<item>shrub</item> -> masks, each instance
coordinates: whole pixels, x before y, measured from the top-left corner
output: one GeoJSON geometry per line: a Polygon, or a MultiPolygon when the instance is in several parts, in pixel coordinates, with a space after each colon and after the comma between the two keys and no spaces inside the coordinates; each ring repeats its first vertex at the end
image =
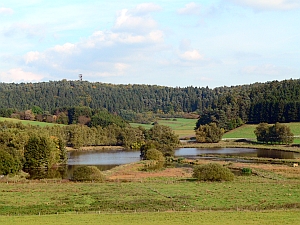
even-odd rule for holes
{"type": "Polygon", "coordinates": [[[165,157],[163,156],[162,152],[158,151],[160,150],[153,149],[149,149],[149,151],[148,149],[145,155],[145,159],[147,160],[150,160],[165,161],[165,157]]]}
{"type": "Polygon", "coordinates": [[[234,175],[228,168],[224,167],[219,164],[215,163],[209,163],[209,164],[197,166],[194,167],[193,176],[195,178],[199,180],[206,181],[230,181],[234,179],[234,175]]]}
{"type": "Polygon", "coordinates": [[[102,173],[97,167],[93,166],[83,166],[79,167],[74,170],[72,180],[77,181],[93,181],[104,182],[105,178],[105,177],[102,173]]]}
{"type": "Polygon", "coordinates": [[[20,167],[19,162],[13,158],[13,156],[7,152],[3,150],[0,150],[0,175],[4,175],[13,174],[19,171],[20,167]]]}
{"type": "Polygon", "coordinates": [[[153,171],[162,170],[164,167],[165,163],[164,161],[150,160],[148,162],[147,160],[143,168],[142,167],[142,171],[153,171]]]}
{"type": "Polygon", "coordinates": [[[242,174],[245,175],[251,175],[252,173],[252,169],[250,168],[243,168],[242,170],[242,174]]]}

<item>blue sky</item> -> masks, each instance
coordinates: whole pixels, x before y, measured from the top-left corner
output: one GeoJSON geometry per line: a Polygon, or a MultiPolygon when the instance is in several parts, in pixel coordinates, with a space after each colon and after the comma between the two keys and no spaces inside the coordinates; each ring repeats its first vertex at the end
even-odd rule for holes
{"type": "Polygon", "coordinates": [[[298,79],[300,74],[300,0],[209,0],[188,1],[182,0],[148,1],[131,0],[127,1],[77,0],[52,1],[40,0],[0,0],[0,82],[10,83],[51,81],[64,79],[77,81],[79,73],[83,75],[83,80],[119,84],[153,84],[176,87],[177,86],[218,87],[288,79],[298,79]]]}

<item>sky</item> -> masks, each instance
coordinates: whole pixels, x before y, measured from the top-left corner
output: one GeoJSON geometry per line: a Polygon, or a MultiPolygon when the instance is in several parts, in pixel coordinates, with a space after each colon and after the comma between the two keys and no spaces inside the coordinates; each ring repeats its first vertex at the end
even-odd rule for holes
{"type": "Polygon", "coordinates": [[[69,80],[78,80],[80,73],[85,81],[119,84],[145,84],[175,87],[213,87],[230,86],[288,79],[298,79],[300,74],[300,0],[200,0],[196,1],[174,0],[146,1],[132,0],[122,1],[112,0],[108,1],[96,0],[0,0],[0,82],[9,83],[22,83],[55,81],[64,79],[69,80]]]}

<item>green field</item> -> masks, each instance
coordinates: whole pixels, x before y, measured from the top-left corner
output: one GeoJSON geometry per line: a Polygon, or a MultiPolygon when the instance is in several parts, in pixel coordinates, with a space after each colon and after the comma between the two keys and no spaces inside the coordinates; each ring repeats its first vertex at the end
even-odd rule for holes
{"type": "MultiPolygon", "coordinates": [[[[194,130],[197,120],[198,119],[191,119],[177,118],[174,122],[173,119],[167,120],[158,120],[158,124],[168,126],[173,129],[176,134],[181,138],[187,137],[191,137],[195,135],[195,131],[194,130]]],[[[256,137],[254,133],[254,131],[257,126],[258,125],[250,125],[246,124],[244,125],[228,132],[223,135],[223,138],[228,139],[237,139],[241,138],[250,139],[256,139],[256,137]]],[[[296,136],[300,136],[300,122],[296,122],[292,123],[282,123],[290,127],[292,132],[296,136]]],[[[149,124],[145,124],[131,123],[131,126],[136,127],[141,126],[145,128],[145,129],[149,129],[153,126],[149,124]]],[[[300,138],[295,138],[294,144],[295,143],[300,143],[300,138]]]]}
{"type": "MultiPolygon", "coordinates": [[[[254,131],[257,126],[258,125],[244,125],[240,127],[228,132],[223,135],[223,138],[241,138],[252,139],[256,139],[256,137],[254,133],[254,131]]],[[[292,123],[282,123],[285,125],[289,126],[292,132],[295,136],[300,136],[300,122],[296,122],[292,123]]],[[[296,139],[295,138],[295,143],[296,143],[300,140],[296,139]]]]}
{"type": "Polygon", "coordinates": [[[10,118],[0,117],[0,121],[5,121],[14,122],[16,123],[21,122],[23,124],[37,126],[43,127],[48,126],[56,126],[54,125],[62,126],[66,126],[62,124],[49,123],[43,122],[34,121],[26,120],[22,120],[10,118]]]}
{"type": "Polygon", "coordinates": [[[0,216],[0,225],[38,225],[42,224],[46,225],[58,224],[56,225],[65,224],[74,224],[79,225],[83,224],[96,225],[96,224],[115,225],[119,224],[126,225],[154,225],[158,224],[173,225],[199,224],[212,225],[247,225],[279,225],[283,224],[288,225],[294,225],[299,224],[300,211],[296,210],[282,210],[278,211],[252,212],[211,212],[207,211],[197,212],[184,212],[150,213],[127,213],[121,214],[117,213],[111,214],[100,213],[88,214],[70,214],[58,215],[36,216],[0,216]]]}
{"type": "Polygon", "coordinates": [[[73,212],[130,212],[185,211],[218,210],[262,210],[281,209],[300,208],[300,180],[295,178],[289,179],[274,174],[270,174],[263,177],[253,176],[249,177],[239,176],[232,182],[211,182],[203,183],[192,180],[182,180],[174,178],[159,178],[142,180],[139,182],[129,182],[121,183],[117,182],[103,183],[65,183],[46,181],[43,183],[25,182],[27,183],[0,183],[0,215],[40,215],[73,212]]]}
{"type": "MultiPolygon", "coordinates": [[[[167,120],[165,119],[160,119],[156,122],[158,122],[158,124],[168,126],[181,138],[194,136],[195,134],[194,129],[196,125],[197,119],[190,119],[178,118],[174,119],[172,118],[167,120]]],[[[147,129],[149,129],[153,126],[149,124],[142,124],[134,123],[130,123],[131,126],[136,127],[141,126],[147,129]]]]}

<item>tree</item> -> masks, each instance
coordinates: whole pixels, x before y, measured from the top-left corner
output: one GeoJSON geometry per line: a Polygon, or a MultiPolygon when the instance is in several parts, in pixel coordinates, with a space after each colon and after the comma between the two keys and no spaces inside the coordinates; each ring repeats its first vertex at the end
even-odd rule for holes
{"type": "Polygon", "coordinates": [[[38,106],[32,106],[31,110],[35,115],[39,114],[43,114],[43,110],[38,106]]]}
{"type": "Polygon", "coordinates": [[[29,137],[28,143],[25,146],[24,153],[25,161],[26,159],[25,166],[27,168],[40,168],[42,167],[51,168],[54,164],[59,162],[60,154],[60,153],[56,147],[54,142],[51,139],[44,136],[36,135],[29,137]]]}
{"type": "Polygon", "coordinates": [[[110,125],[114,124],[120,127],[125,127],[127,123],[120,117],[116,115],[114,115],[108,112],[108,111],[103,110],[101,111],[100,111],[91,117],[91,119],[90,126],[93,127],[99,126],[104,127],[106,127],[110,125]]]}
{"type": "Polygon", "coordinates": [[[12,155],[5,151],[0,149],[0,175],[4,175],[13,174],[19,171],[20,169],[20,162],[19,162],[15,159],[14,159],[12,155]]]}
{"type": "Polygon", "coordinates": [[[224,133],[223,129],[219,128],[215,123],[209,123],[211,124],[201,125],[196,131],[196,138],[197,142],[204,143],[215,143],[219,142],[222,138],[223,133],[224,133]]]}
{"type": "Polygon", "coordinates": [[[154,126],[147,131],[146,132],[145,137],[147,141],[151,140],[154,144],[156,149],[160,151],[165,155],[163,156],[170,156],[174,154],[174,149],[178,146],[179,142],[179,138],[178,137],[170,127],[157,124],[154,125],[154,126]]]}
{"type": "Polygon", "coordinates": [[[264,143],[268,143],[270,141],[269,138],[270,138],[269,131],[269,125],[266,123],[260,123],[256,128],[254,132],[257,138],[257,141],[264,142],[264,143]]]}
{"type": "Polygon", "coordinates": [[[260,123],[256,128],[254,132],[257,138],[257,141],[260,141],[264,143],[273,143],[288,144],[293,142],[294,138],[294,134],[293,134],[288,126],[279,123],[275,123],[275,124],[271,126],[266,123],[260,123]]]}
{"type": "Polygon", "coordinates": [[[24,113],[24,119],[27,120],[34,120],[35,118],[35,117],[34,113],[30,110],[26,110],[24,113]]]}

